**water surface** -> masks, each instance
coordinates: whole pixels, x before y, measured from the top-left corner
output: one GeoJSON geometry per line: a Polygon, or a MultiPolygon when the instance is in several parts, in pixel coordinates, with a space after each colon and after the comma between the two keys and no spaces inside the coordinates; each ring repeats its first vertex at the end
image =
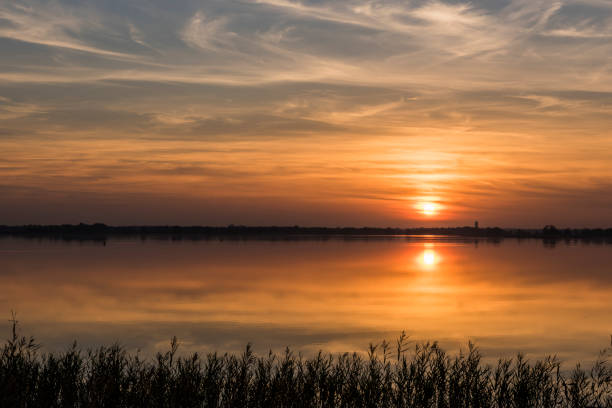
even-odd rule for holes
{"type": "Polygon", "coordinates": [[[522,351],[535,358],[554,352],[568,362],[591,359],[609,343],[612,330],[612,245],[577,243],[551,245],[542,241],[506,239],[500,242],[432,237],[336,239],[218,241],[110,240],[105,243],[71,243],[44,240],[0,239],[0,310],[5,314],[4,329],[8,337],[10,309],[16,310],[24,333],[35,335],[46,349],[62,350],[75,338],[85,347],[118,341],[132,349],[141,349],[144,354],[166,348],[170,336],[178,335],[184,351],[201,350],[235,351],[252,341],[258,351],[289,346],[307,354],[317,350],[340,351],[364,350],[369,342],[395,338],[404,329],[413,340],[438,340],[446,349],[455,350],[472,340],[491,358],[522,351]]]}

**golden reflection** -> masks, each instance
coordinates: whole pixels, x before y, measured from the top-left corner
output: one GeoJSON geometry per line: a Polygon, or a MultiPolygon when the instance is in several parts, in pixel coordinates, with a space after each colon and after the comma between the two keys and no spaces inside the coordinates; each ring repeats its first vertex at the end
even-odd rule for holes
{"type": "Polygon", "coordinates": [[[424,245],[426,249],[423,251],[417,259],[420,264],[426,267],[432,267],[436,265],[439,261],[439,256],[433,248],[433,243],[428,243],[424,245]]]}
{"type": "Polygon", "coordinates": [[[138,331],[138,342],[145,338],[164,343],[174,334],[197,347],[204,346],[224,350],[238,346],[237,339],[267,348],[272,338],[280,348],[301,339],[316,339],[307,347],[341,351],[356,350],[371,341],[390,337],[406,329],[417,339],[463,342],[475,337],[484,349],[554,352],[565,342],[565,362],[580,357],[581,352],[589,359],[609,338],[609,300],[612,294],[612,278],[609,273],[612,253],[607,246],[588,245],[574,246],[559,245],[553,250],[543,250],[541,242],[506,240],[501,243],[482,242],[476,249],[470,242],[423,238],[428,241],[399,238],[391,240],[306,240],[282,242],[252,240],[241,242],[228,241],[172,242],[156,240],[138,241],[109,240],[106,246],[17,240],[0,240],[0,310],[16,309],[28,332],[40,336],[44,345],[57,338],[60,349],[76,338],[97,339],[105,344],[123,338],[126,326],[138,331]],[[354,333],[367,333],[368,338],[353,338],[354,333]],[[38,335],[44,327],[49,327],[48,336],[38,335]],[[574,271],[582,268],[586,272],[577,276],[574,271]],[[98,332],[91,334],[93,324],[98,332]]]}
{"type": "Polygon", "coordinates": [[[429,266],[434,264],[435,262],[435,254],[433,250],[425,250],[423,254],[423,262],[424,264],[429,266]]]}

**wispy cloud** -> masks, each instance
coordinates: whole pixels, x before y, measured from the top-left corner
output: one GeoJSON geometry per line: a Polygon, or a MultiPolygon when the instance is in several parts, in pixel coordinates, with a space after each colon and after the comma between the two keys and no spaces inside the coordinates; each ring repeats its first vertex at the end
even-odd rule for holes
{"type": "Polygon", "coordinates": [[[189,45],[206,49],[210,49],[214,50],[230,44],[232,38],[236,35],[226,28],[228,17],[209,18],[202,12],[198,11],[189,20],[181,33],[181,38],[189,45]]]}
{"type": "Polygon", "coordinates": [[[70,7],[58,3],[53,7],[32,3],[27,6],[2,6],[0,13],[7,22],[0,29],[0,37],[92,54],[102,58],[121,59],[121,65],[117,66],[72,58],[67,65],[65,55],[49,54],[53,62],[46,70],[0,72],[3,81],[54,81],[89,81],[132,78],[147,81],[167,81],[193,83],[230,83],[250,85],[287,81],[367,84],[388,86],[455,87],[516,87],[519,80],[527,86],[561,86],[570,82],[585,88],[593,87],[584,75],[577,75],[572,68],[579,62],[571,56],[575,44],[544,44],[537,38],[569,36],[580,40],[583,55],[601,60],[610,46],[591,42],[608,36],[605,21],[561,24],[567,16],[562,2],[513,0],[502,9],[483,9],[471,3],[354,1],[350,2],[302,2],[283,0],[259,0],[244,2],[227,2],[223,5],[203,4],[194,9],[178,9],[164,28],[166,35],[163,39],[143,27],[142,17],[127,15],[113,22],[113,14],[100,3],[99,8],[70,7]],[[540,62],[545,58],[559,72],[549,76],[550,67],[540,62]],[[156,50],[154,54],[143,55],[144,50],[156,50]],[[55,70],[57,61],[61,61],[61,69],[55,70]],[[527,70],[531,73],[526,79],[523,73],[527,70]]]}
{"type": "Polygon", "coordinates": [[[0,119],[6,120],[11,119],[16,119],[26,117],[32,114],[39,113],[43,113],[44,109],[37,105],[32,103],[22,103],[16,102],[4,97],[0,96],[0,119]]]}
{"type": "Polygon", "coordinates": [[[89,28],[96,27],[102,29],[94,19],[95,15],[90,13],[84,14],[75,13],[67,8],[52,4],[48,5],[37,3],[25,5],[18,3],[6,3],[0,6],[0,18],[6,21],[0,27],[0,37],[29,43],[62,48],[110,57],[133,58],[130,54],[94,46],[79,39],[80,35],[89,28]]]}

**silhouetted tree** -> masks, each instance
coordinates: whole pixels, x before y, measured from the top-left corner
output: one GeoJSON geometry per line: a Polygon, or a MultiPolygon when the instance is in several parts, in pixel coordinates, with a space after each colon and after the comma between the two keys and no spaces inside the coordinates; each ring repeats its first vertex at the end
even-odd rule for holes
{"type": "Polygon", "coordinates": [[[553,225],[546,225],[543,230],[543,235],[548,236],[555,236],[559,234],[559,232],[557,228],[553,225]]]}

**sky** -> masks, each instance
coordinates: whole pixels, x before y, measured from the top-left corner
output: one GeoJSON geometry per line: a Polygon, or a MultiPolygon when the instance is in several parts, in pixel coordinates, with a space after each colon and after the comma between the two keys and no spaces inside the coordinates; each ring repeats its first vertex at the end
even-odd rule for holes
{"type": "Polygon", "coordinates": [[[0,224],[103,222],[109,224],[396,226],[400,227],[470,225],[478,219],[481,226],[540,227],[546,224],[575,227],[612,226],[612,0],[391,1],[361,0],[330,1],[250,0],[196,1],[0,1],[0,224]]]}

